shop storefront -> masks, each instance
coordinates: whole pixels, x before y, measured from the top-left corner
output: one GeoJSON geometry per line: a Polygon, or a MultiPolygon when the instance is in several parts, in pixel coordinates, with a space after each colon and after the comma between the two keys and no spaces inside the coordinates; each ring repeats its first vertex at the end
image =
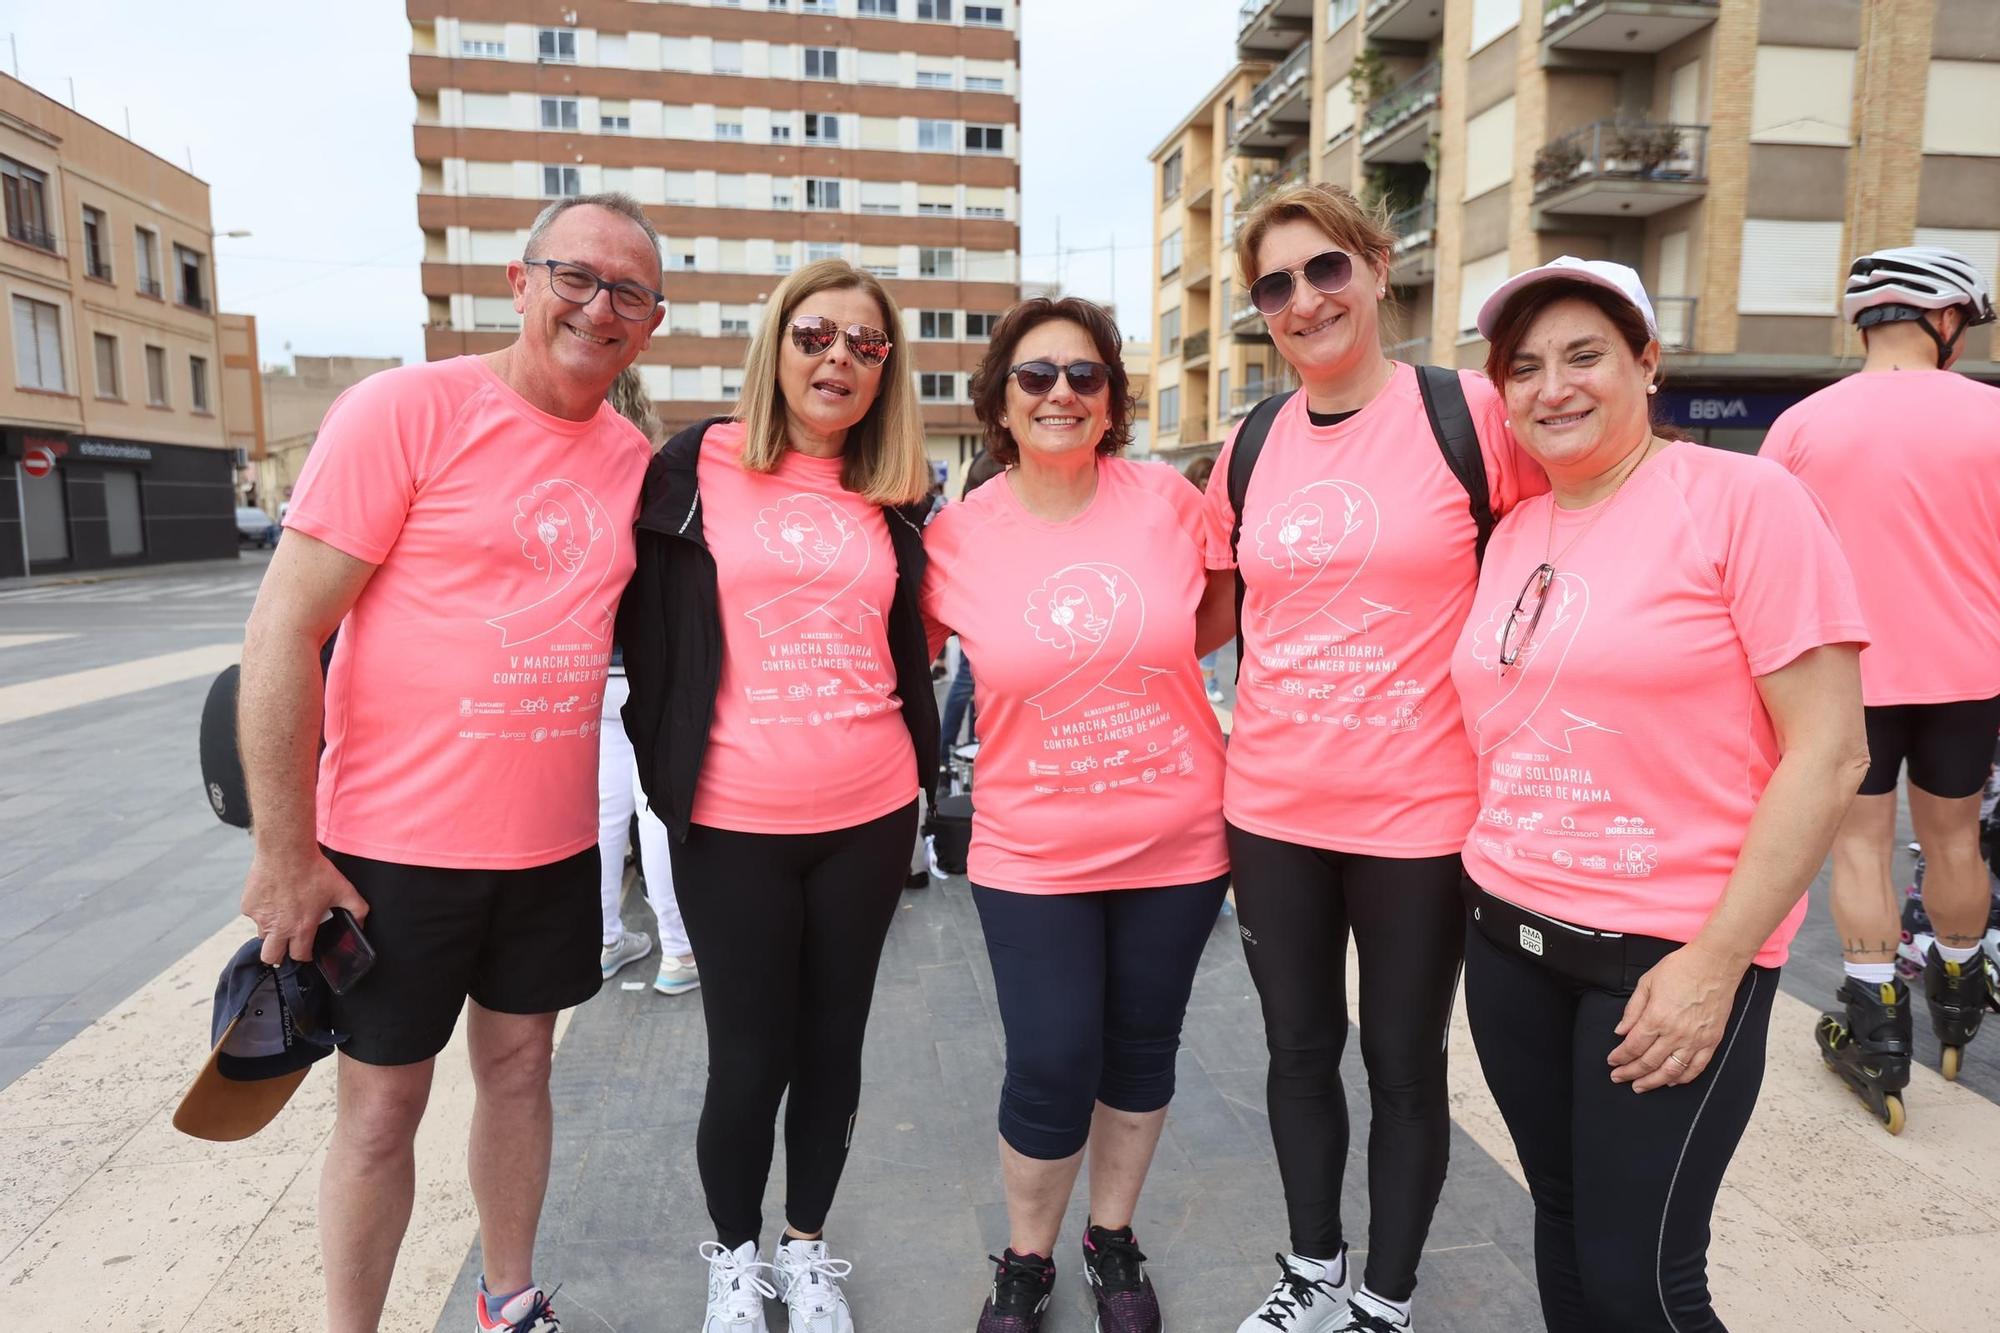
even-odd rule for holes
{"type": "Polygon", "coordinates": [[[9,429],[0,433],[0,577],[209,558],[233,558],[237,551],[234,476],[230,451],[43,431],[9,429]]]}

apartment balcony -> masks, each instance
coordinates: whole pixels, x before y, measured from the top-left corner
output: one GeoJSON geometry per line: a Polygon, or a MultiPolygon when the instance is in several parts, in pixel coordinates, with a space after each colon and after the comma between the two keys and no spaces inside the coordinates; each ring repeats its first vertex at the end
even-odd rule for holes
{"type": "Polygon", "coordinates": [[[1230,130],[1230,146],[1244,151],[1281,150],[1308,134],[1310,125],[1310,43],[1302,43],[1255,89],[1230,130]]]}
{"type": "Polygon", "coordinates": [[[1385,345],[1382,354],[1389,360],[1421,365],[1428,360],[1432,339],[1428,334],[1385,345]]]}
{"type": "Polygon", "coordinates": [[[1204,239],[1202,246],[1203,253],[1200,257],[1190,256],[1185,259],[1182,266],[1180,280],[1184,290],[1190,292],[1206,290],[1211,283],[1212,273],[1210,262],[1206,256],[1207,243],[1204,239]]]}
{"type": "Polygon", "coordinates": [[[1435,63],[1367,107],[1361,137],[1361,158],[1368,163],[1417,162],[1424,160],[1431,137],[1439,127],[1440,66],[1435,63]]]}
{"type": "Polygon", "coordinates": [[[1264,380],[1251,382],[1232,390],[1228,403],[1224,405],[1227,420],[1234,421],[1245,416],[1267,397],[1277,393],[1288,391],[1297,387],[1286,380],[1264,380]]]}
{"type": "Polygon", "coordinates": [[[1444,0],[1368,0],[1364,34],[1369,41],[1401,41],[1427,43],[1442,36],[1444,0]]]}
{"type": "Polygon", "coordinates": [[[1311,34],[1315,0],[1245,0],[1239,11],[1237,45],[1238,56],[1248,59],[1275,59],[1290,51],[1311,34]]]}
{"type": "Polygon", "coordinates": [[[51,253],[57,253],[56,237],[52,231],[24,217],[15,216],[11,207],[6,222],[6,233],[8,237],[31,247],[51,253]]]}
{"type": "Polygon", "coordinates": [[[1190,334],[1183,340],[1180,350],[1183,370],[1194,370],[1209,363],[1211,351],[1209,330],[1203,329],[1190,334]]]}
{"type": "Polygon", "coordinates": [[[1393,272],[1398,286],[1417,286],[1431,282],[1435,276],[1436,261],[1435,252],[1436,208],[1435,201],[1426,201],[1413,207],[1400,211],[1391,218],[1390,227],[1396,238],[1393,250],[1393,272]]]}
{"type": "Polygon", "coordinates": [[[1235,309],[1224,312],[1228,330],[1235,343],[1266,343],[1270,341],[1270,335],[1263,317],[1250,302],[1246,292],[1240,299],[1241,303],[1235,309]]]}
{"type": "Polygon", "coordinates": [[[1184,205],[1190,214],[1206,209],[1214,198],[1214,184],[1211,176],[1212,166],[1204,166],[1202,178],[1197,181],[1190,181],[1186,187],[1184,205]]]}
{"type": "Polygon", "coordinates": [[[1598,121],[1551,141],[1537,154],[1534,164],[1534,222],[1537,229],[1549,229],[1547,218],[1601,217],[1638,218],[1656,214],[1700,198],[1706,193],[1706,126],[1637,122],[1598,121]]]}
{"type": "Polygon", "coordinates": [[[1568,62],[1585,53],[1654,54],[1716,21],[1721,0],[1545,0],[1540,62],[1545,66],[1568,62]]]}
{"type": "MultiPolygon", "coordinates": [[[[1309,159],[1307,154],[1301,153],[1280,164],[1265,162],[1247,172],[1243,179],[1237,206],[1238,215],[1247,214],[1265,195],[1284,186],[1306,180],[1309,174],[1309,159]]],[[[1230,230],[1224,237],[1225,246],[1234,236],[1234,222],[1232,218],[1230,230]]]]}
{"type": "Polygon", "coordinates": [[[1657,296],[1651,298],[1662,349],[1671,352],[1693,351],[1696,324],[1697,298],[1685,296],[1657,296]]]}

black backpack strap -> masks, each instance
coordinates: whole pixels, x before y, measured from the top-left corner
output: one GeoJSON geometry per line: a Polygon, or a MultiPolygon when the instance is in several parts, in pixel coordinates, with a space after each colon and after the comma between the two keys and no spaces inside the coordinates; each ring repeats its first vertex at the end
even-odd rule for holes
{"type": "Polygon", "coordinates": [[[1419,388],[1432,431],[1448,465],[1468,494],[1470,512],[1476,527],[1475,561],[1483,562],[1484,552],[1495,524],[1483,454],[1458,372],[1446,367],[1423,365],[1416,367],[1419,388]]]}
{"type": "MultiPolygon", "coordinates": [[[[1227,478],[1228,494],[1232,511],[1230,549],[1233,565],[1236,561],[1249,480],[1276,416],[1295,391],[1285,391],[1265,398],[1254,407],[1238,431],[1233,446],[1227,478]]],[[[1234,584],[1235,617],[1238,628],[1236,639],[1237,658],[1236,671],[1240,680],[1245,645],[1241,626],[1245,587],[1239,565],[1236,570],[1234,584]]]]}

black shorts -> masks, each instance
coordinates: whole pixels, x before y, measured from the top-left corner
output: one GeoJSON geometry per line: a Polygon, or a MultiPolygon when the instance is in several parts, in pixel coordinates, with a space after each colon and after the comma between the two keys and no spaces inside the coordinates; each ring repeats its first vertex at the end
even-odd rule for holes
{"type": "Polygon", "coordinates": [[[373,967],[346,995],[332,999],[332,1026],[349,1035],[340,1050],[371,1066],[409,1064],[433,1057],[447,1045],[467,996],[490,1010],[515,1014],[550,1013],[582,1003],[598,992],[601,933],[598,848],[593,846],[562,860],[537,867],[504,870],[432,868],[374,860],[326,849],[325,854],[370,905],[361,929],[377,955],[373,967]]]}
{"type": "Polygon", "coordinates": [[[2000,734],[2000,696],[1984,700],[1868,707],[1864,710],[1871,765],[1858,791],[1865,797],[1893,793],[1900,769],[1907,758],[1911,784],[1936,798],[1961,799],[1981,792],[1995,757],[1996,734],[2000,734]]]}

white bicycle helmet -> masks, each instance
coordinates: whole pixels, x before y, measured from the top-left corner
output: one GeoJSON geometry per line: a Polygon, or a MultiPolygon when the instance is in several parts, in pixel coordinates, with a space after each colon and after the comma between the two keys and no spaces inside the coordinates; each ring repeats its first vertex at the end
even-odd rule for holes
{"type": "Polygon", "coordinates": [[[1941,247],[1913,246],[1883,249],[1857,258],[1851,265],[1842,302],[1843,318],[1861,328],[1897,321],[1918,321],[1938,345],[1940,367],[1965,328],[1995,322],[1996,313],[1983,276],[1962,254],[1941,247]],[[1964,322],[1948,344],[1925,316],[1933,311],[1966,306],[1964,322]]]}

